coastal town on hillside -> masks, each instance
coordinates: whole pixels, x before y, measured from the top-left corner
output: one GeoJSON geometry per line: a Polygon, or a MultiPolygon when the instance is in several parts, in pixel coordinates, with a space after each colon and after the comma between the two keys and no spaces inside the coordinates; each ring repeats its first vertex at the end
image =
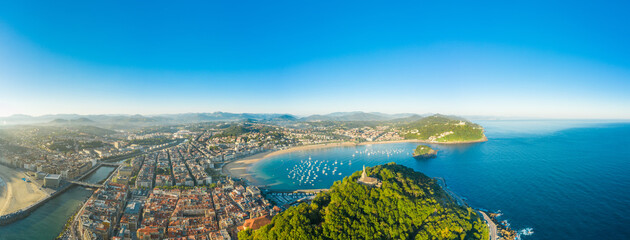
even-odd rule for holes
{"type": "Polygon", "coordinates": [[[0,1],[0,240],[358,240],[362,239],[453,240],[630,239],[630,166],[630,1],[358,1],[51,1],[0,1]]]}
{"type": "MultiPolygon", "coordinates": [[[[389,142],[405,140],[405,131],[415,134],[425,130],[410,130],[407,125],[384,122],[372,123],[327,122],[318,121],[312,122],[275,123],[249,121],[213,122],[168,126],[153,126],[127,130],[113,130],[87,125],[21,126],[1,133],[14,144],[1,143],[3,167],[24,176],[18,182],[43,192],[38,198],[15,209],[1,209],[0,224],[7,224],[24,217],[48,200],[76,185],[95,190],[69,220],[58,239],[236,239],[239,231],[246,229],[257,229],[270,222],[274,216],[290,207],[313,199],[318,190],[279,192],[259,186],[232,172],[226,166],[237,160],[299,146],[324,145],[328,144],[389,142]],[[99,182],[86,182],[85,178],[101,167],[114,167],[107,178],[99,182]]],[[[449,134],[440,128],[439,132],[426,137],[433,140],[449,134]]],[[[461,126],[462,121],[448,120],[455,126],[461,126]]],[[[3,179],[10,179],[3,171],[3,179]]]]}

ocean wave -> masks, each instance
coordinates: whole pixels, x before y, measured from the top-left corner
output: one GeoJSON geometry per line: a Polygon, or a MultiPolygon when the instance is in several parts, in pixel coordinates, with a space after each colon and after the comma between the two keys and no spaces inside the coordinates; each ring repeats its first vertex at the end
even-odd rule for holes
{"type": "Polygon", "coordinates": [[[527,236],[535,234],[534,233],[534,232],[533,228],[529,227],[518,231],[518,234],[523,236],[527,236]]]}

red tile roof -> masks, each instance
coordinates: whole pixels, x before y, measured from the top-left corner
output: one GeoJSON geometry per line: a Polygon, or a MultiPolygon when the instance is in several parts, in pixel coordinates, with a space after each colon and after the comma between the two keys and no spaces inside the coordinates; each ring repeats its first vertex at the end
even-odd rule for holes
{"type": "Polygon", "coordinates": [[[266,225],[270,223],[271,221],[267,216],[264,216],[260,217],[252,219],[248,219],[244,221],[243,228],[245,228],[255,230],[259,229],[261,227],[266,225]]]}

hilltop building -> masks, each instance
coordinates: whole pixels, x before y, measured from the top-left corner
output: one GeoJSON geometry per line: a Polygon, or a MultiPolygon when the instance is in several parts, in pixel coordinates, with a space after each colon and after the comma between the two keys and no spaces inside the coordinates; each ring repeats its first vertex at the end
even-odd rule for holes
{"type": "Polygon", "coordinates": [[[380,187],[382,184],[380,180],[379,179],[367,176],[365,168],[365,166],[363,166],[363,169],[362,174],[358,181],[358,183],[363,184],[369,186],[373,186],[380,187]]]}

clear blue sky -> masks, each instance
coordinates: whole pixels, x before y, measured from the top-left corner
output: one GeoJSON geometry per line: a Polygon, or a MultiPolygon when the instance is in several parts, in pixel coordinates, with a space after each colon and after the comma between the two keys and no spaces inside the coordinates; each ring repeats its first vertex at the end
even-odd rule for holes
{"type": "Polygon", "coordinates": [[[404,112],[561,118],[630,118],[630,7],[627,1],[607,2],[603,1],[552,3],[548,1],[464,1],[397,2],[357,1],[226,1],[222,3],[161,1],[3,1],[0,5],[0,115],[67,113],[92,114],[108,113],[145,114],[225,111],[236,112],[281,112],[301,115],[355,110],[394,113],[404,112]]]}

